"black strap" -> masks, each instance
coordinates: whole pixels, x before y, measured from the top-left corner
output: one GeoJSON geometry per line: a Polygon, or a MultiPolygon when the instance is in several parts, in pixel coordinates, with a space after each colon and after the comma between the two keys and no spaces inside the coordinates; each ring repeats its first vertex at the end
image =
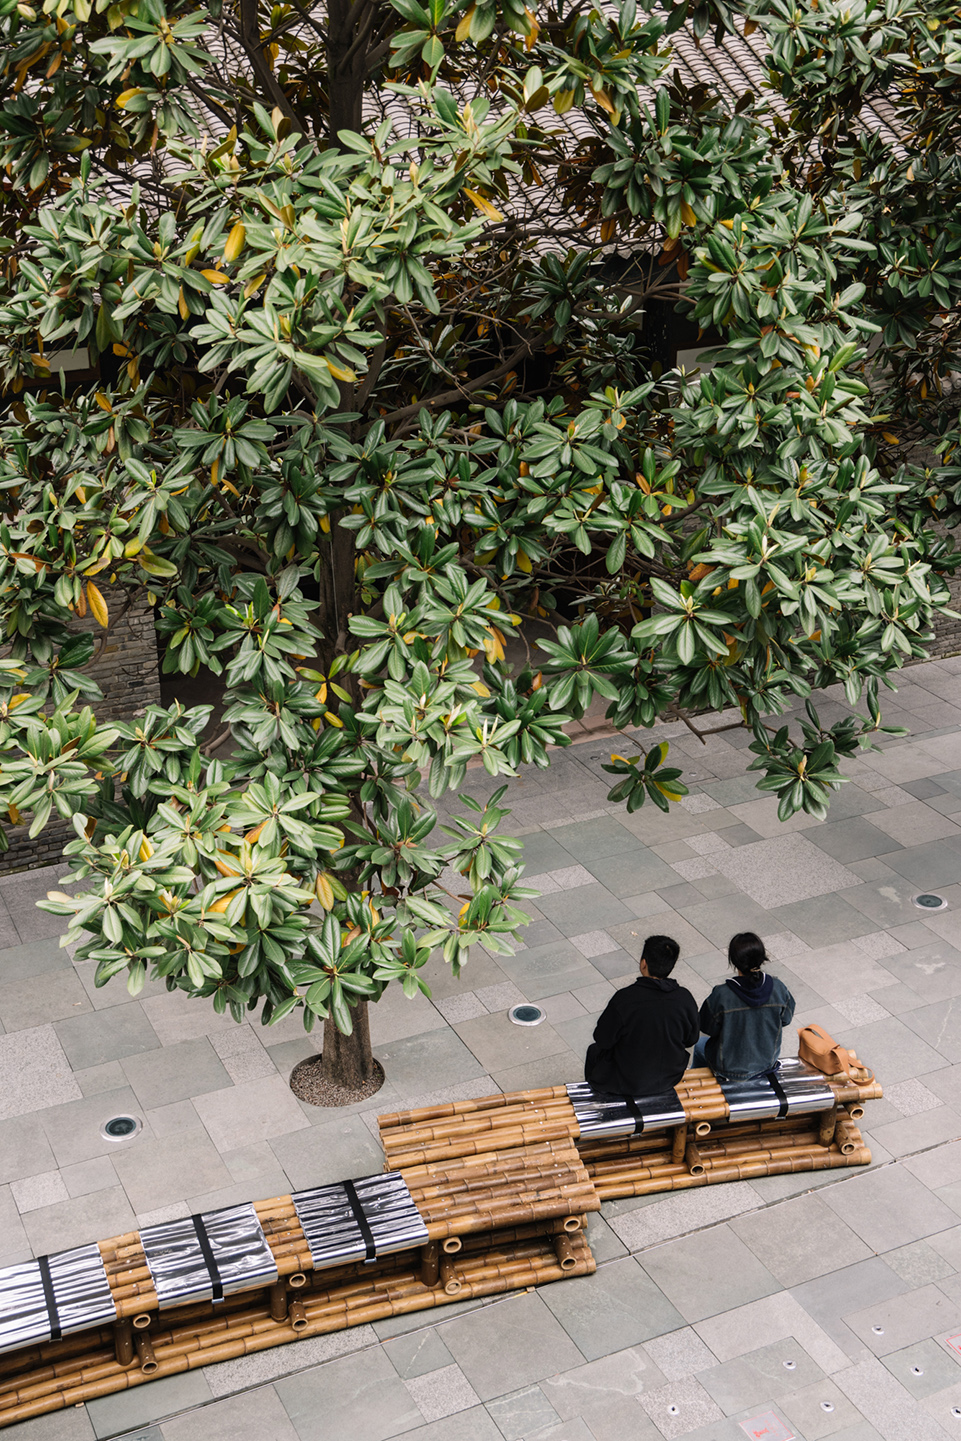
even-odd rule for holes
{"type": "Polygon", "coordinates": [[[344,1180],[342,1184],[349,1204],[356,1220],[366,1249],[366,1261],[374,1260],[376,1254],[376,1247],[374,1237],[355,1186],[353,1180],[344,1180]]]}
{"type": "Polygon", "coordinates": [[[788,1114],[788,1097],[778,1077],[777,1072],[773,1070],[766,1074],[766,1078],[771,1086],[779,1103],[779,1108],[777,1119],[784,1119],[788,1114]]]}
{"type": "Polygon", "coordinates": [[[36,1258],[38,1267],[50,1324],[50,1341],[59,1341],[62,1337],[59,1314],[52,1281],[48,1255],[42,1255],[36,1258]]]}
{"type": "Polygon", "coordinates": [[[194,1226],[201,1252],[210,1276],[212,1287],[212,1301],[216,1302],[224,1300],[224,1292],[220,1274],[203,1218],[201,1214],[194,1214],[190,1218],[194,1226]]]}
{"type": "Polygon", "coordinates": [[[634,1135],[642,1134],[644,1130],[644,1116],[639,1107],[634,1097],[626,1094],[623,1098],[629,1113],[635,1119],[635,1124],[634,1135]]]}

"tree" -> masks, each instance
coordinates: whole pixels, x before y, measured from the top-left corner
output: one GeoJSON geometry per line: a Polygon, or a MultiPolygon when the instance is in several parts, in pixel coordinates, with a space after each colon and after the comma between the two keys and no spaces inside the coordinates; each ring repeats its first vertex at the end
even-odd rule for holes
{"type": "MultiPolygon", "coordinates": [[[[921,657],[957,558],[929,519],[957,517],[951,466],[903,466],[865,379],[865,342],[878,335],[898,385],[936,348],[957,298],[959,230],[948,214],[956,185],[954,81],[954,13],[890,0],[885,11],[765,0],[742,14],[714,0],[688,7],[393,0],[191,6],[159,0],[5,0],[2,365],[9,401],[0,432],[0,604],[9,641],[0,711],[0,792],[11,821],[69,817],[79,896],[51,895],[103,982],[124,971],[135,994],[148,971],[223,1011],[324,1020],[324,1072],[354,1091],[371,1080],[366,1008],[394,980],[413,996],[434,947],[457,971],[474,943],[503,952],[524,920],[519,843],[499,836],[502,789],[436,834],[434,804],[479,761],[493,778],[548,762],[566,723],[601,696],[619,729],[732,708],[751,729],[760,789],[778,795],[781,813],[823,815],[843,761],[882,727],[877,693],[907,657],[921,657]],[[223,764],[202,754],[207,708],[150,707],[141,721],[98,725],[84,616],[105,628],[129,596],[146,592],[155,607],[165,673],[222,675],[235,751],[223,764]],[[688,90],[670,72],[670,34],[689,22],[700,37],[763,26],[779,105],[688,90]],[[720,336],[702,375],[667,374],[645,343],[644,311],[667,300],[720,336]],[[912,114],[936,111],[935,139],[860,134],[857,113],[875,88],[912,114]],[[89,390],[57,383],[50,354],[86,345],[101,377],[89,390]],[[868,715],[825,726],[808,697],[835,681],[868,715]],[[504,648],[528,617],[552,633],[511,669],[504,648]],[[910,170],[912,145],[948,174],[934,199],[910,170]],[[809,707],[800,731],[772,721],[801,697],[809,707]]],[[[666,807],[686,790],[663,745],[611,760],[612,800],[666,807]]]]}

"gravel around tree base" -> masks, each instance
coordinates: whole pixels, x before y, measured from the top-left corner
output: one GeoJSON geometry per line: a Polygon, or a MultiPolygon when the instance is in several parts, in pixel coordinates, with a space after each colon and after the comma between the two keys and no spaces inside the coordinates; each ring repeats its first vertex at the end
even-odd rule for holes
{"type": "Polygon", "coordinates": [[[378,1061],[374,1060],[374,1072],[364,1086],[354,1089],[335,1084],[325,1079],[322,1074],[322,1056],[318,1055],[299,1062],[292,1071],[289,1084],[292,1091],[300,1099],[310,1104],[328,1107],[337,1107],[355,1104],[372,1096],[383,1086],[385,1079],[384,1070],[378,1061]]]}

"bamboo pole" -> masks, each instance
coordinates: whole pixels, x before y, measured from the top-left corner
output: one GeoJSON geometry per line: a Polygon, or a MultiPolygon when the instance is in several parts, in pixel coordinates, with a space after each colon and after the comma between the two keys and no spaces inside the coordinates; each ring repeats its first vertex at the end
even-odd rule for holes
{"type": "Polygon", "coordinates": [[[158,1364],[152,1343],[146,1332],[142,1330],[136,1335],[136,1349],[140,1362],[140,1369],[146,1377],[152,1375],[158,1370],[158,1364]]]}
{"type": "Polygon", "coordinates": [[[422,1257],[420,1275],[421,1283],[428,1287],[433,1287],[438,1283],[439,1275],[439,1248],[437,1242],[431,1242],[422,1248],[422,1257]]]}
{"type": "Polygon", "coordinates": [[[134,1357],[134,1347],[131,1321],[122,1319],[114,1324],[115,1344],[115,1353],[117,1364],[125,1368],[133,1363],[134,1357]]]}

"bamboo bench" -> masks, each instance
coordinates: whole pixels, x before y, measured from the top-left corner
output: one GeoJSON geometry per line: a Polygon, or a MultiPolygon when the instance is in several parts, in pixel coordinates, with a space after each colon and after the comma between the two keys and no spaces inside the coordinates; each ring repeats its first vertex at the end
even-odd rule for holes
{"type": "Polygon", "coordinates": [[[599,1097],[582,1083],[486,1097],[384,1115],[378,1119],[387,1164],[383,1173],[175,1220],[0,1270],[0,1427],[150,1381],[345,1327],[593,1272],[596,1266],[585,1236],[587,1216],[608,1199],[786,1171],[866,1164],[870,1159],[856,1124],[866,1102],[882,1091],[862,1070],[831,1078],[785,1062],[776,1086],[764,1082],[728,1088],[706,1070],[691,1070],[666,1098],[599,1097]]]}

